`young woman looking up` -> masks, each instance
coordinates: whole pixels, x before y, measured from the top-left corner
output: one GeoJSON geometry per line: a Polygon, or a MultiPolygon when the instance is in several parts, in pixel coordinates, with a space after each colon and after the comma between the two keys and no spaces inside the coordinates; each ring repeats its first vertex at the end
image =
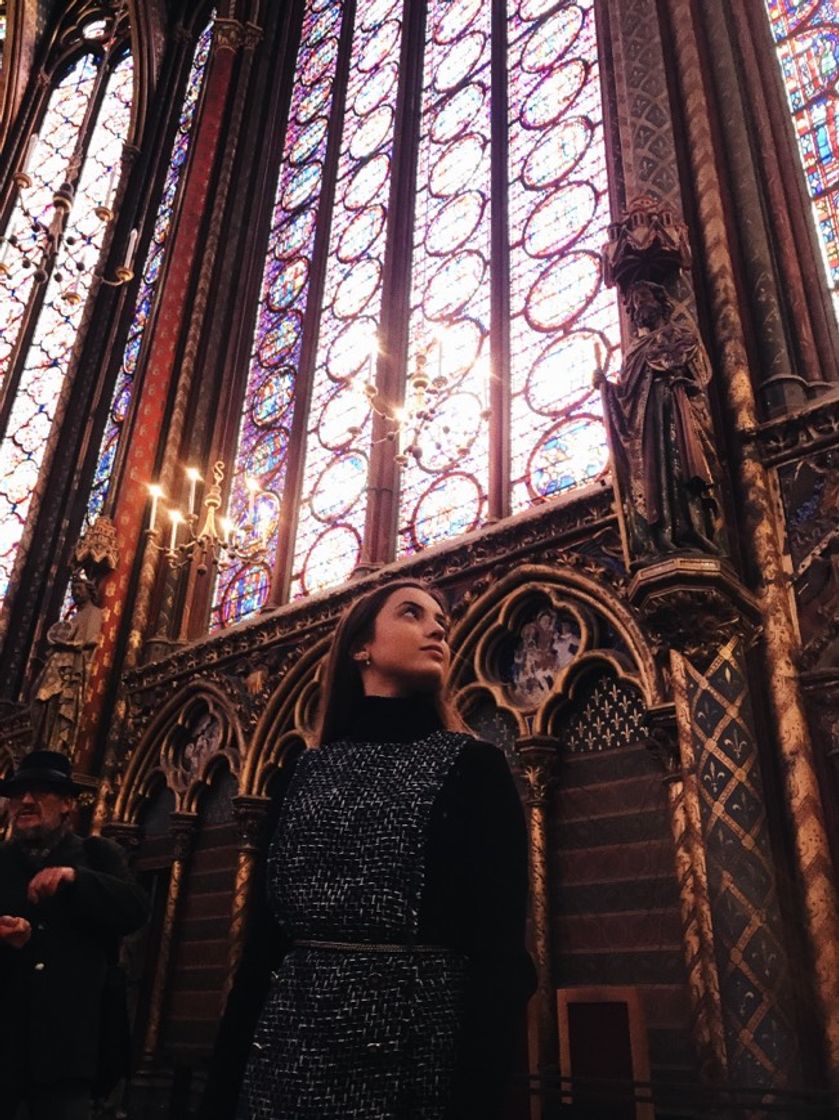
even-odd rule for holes
{"type": "Polygon", "coordinates": [[[524,943],[527,884],[526,832],[520,802],[502,752],[457,729],[446,707],[446,685],[450,659],[445,604],[437,594],[415,581],[397,581],[370,592],[350,607],[338,626],[324,676],[320,746],[301,755],[281,805],[264,867],[264,906],[251,919],[251,933],[223,1021],[203,1116],[247,1120],[487,1120],[504,1117],[505,1088],[516,1054],[526,1003],[536,984],[524,943]],[[244,1067],[237,1111],[230,1097],[244,1067]]]}

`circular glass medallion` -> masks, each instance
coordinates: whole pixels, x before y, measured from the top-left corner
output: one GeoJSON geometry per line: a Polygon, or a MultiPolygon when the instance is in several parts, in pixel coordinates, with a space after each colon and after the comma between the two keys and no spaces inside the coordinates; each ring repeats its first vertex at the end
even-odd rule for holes
{"type": "Polygon", "coordinates": [[[389,159],[385,154],[379,154],[358,168],[350,179],[346,187],[343,201],[346,208],[350,210],[358,210],[375,200],[380,194],[388,177],[389,169],[389,159]]]}
{"type": "Polygon", "coordinates": [[[277,312],[287,309],[295,303],[307,282],[309,269],[308,262],[300,258],[296,258],[282,263],[271,281],[267,297],[267,305],[271,311],[277,312]]]}
{"type": "Polygon", "coordinates": [[[282,259],[299,255],[310,249],[316,223],[316,210],[312,208],[293,215],[284,220],[273,235],[273,252],[275,257],[282,259]]]}
{"type": "Polygon", "coordinates": [[[548,70],[566,53],[578,36],[584,21],[583,13],[575,4],[563,8],[547,19],[532,31],[523,49],[521,63],[526,72],[533,73],[548,70]]]}
{"type": "Polygon", "coordinates": [[[431,171],[430,188],[432,195],[442,198],[450,197],[458,193],[476,178],[483,159],[485,140],[476,134],[468,134],[449,144],[431,171]]]}
{"type": "MultiPolygon", "coordinates": [[[[371,34],[363,48],[361,54],[356,63],[357,70],[364,74],[369,74],[374,72],[385,63],[397,47],[401,33],[401,23],[397,20],[388,20],[379,26],[377,30],[371,34]]],[[[375,81],[375,74],[371,80],[375,81]]]]}
{"type": "Polygon", "coordinates": [[[262,486],[266,487],[284,464],[288,445],[288,430],[282,426],[263,430],[244,459],[244,470],[247,475],[259,479],[262,486]]]}
{"type": "Polygon", "coordinates": [[[363,6],[363,15],[361,21],[361,28],[365,31],[370,31],[383,22],[398,5],[401,7],[401,0],[370,0],[363,6]]]}
{"type": "Polygon", "coordinates": [[[343,517],[356,503],[366,487],[368,459],[365,455],[357,451],[349,451],[334,458],[323,471],[315,483],[310,496],[309,502],[312,513],[315,518],[325,523],[333,522],[343,517]]]}
{"type": "Polygon", "coordinates": [[[304,562],[301,581],[304,594],[313,592],[345,582],[349,577],[358,560],[361,542],[359,534],[349,526],[341,525],[332,528],[322,533],[311,547],[304,562]]]}
{"type": "Polygon", "coordinates": [[[324,77],[333,65],[337,57],[338,43],[336,37],[329,37],[324,39],[308,54],[298,75],[300,81],[306,86],[311,87],[324,77]]]}
{"type": "Polygon", "coordinates": [[[316,154],[324,139],[327,131],[328,123],[323,117],[317,117],[301,129],[292,144],[287,156],[288,165],[295,166],[303,165],[312,155],[316,154]]]}
{"type": "Polygon", "coordinates": [[[553,192],[531,211],[524,228],[523,243],[526,252],[533,258],[548,258],[569,247],[586,232],[595,214],[597,206],[597,197],[592,185],[582,182],[571,182],[553,192]]]}
{"type": "Polygon", "coordinates": [[[442,540],[469,532],[477,527],[480,521],[483,502],[480,486],[474,477],[464,472],[453,472],[437,480],[428,487],[416,504],[410,526],[412,540],[415,548],[422,549],[442,540]]]}
{"type": "Polygon", "coordinates": [[[434,332],[441,346],[441,352],[438,357],[436,346],[429,357],[431,364],[429,368],[432,378],[438,372],[434,364],[439,361],[441,367],[440,372],[451,382],[457,380],[473,366],[478,357],[486,332],[477,320],[467,317],[450,324],[437,327],[434,332]]]}
{"type": "Polygon", "coordinates": [[[426,251],[433,256],[446,255],[456,250],[470,239],[480,223],[484,211],[485,199],[478,191],[468,191],[451,199],[442,206],[431,221],[426,238],[426,251]]]}
{"type": "Polygon", "coordinates": [[[364,309],[379,289],[381,273],[381,266],[377,260],[363,259],[353,266],[343,277],[337,286],[333,302],[333,312],[340,319],[354,318],[364,309]]]}
{"type": "Polygon", "coordinates": [[[532,328],[542,331],[555,330],[574,321],[592,301],[600,286],[600,261],[595,253],[577,250],[556,261],[545,269],[536,280],[527,296],[525,311],[526,319],[532,328]]]}
{"type": "Polygon", "coordinates": [[[433,29],[433,38],[435,42],[442,44],[451,42],[458,38],[474,21],[486,4],[486,0],[452,0],[452,2],[444,6],[438,16],[433,29]]]}
{"type": "Polygon", "coordinates": [[[375,80],[365,81],[356,94],[352,106],[354,113],[361,118],[365,116],[384,101],[392,100],[392,96],[398,77],[398,66],[392,62],[384,65],[375,76],[375,80]]]}
{"type": "Polygon", "coordinates": [[[322,114],[331,97],[333,84],[331,75],[327,75],[318,82],[307,89],[300,87],[301,94],[295,109],[294,118],[299,125],[303,126],[309,123],[317,116],[322,114]]]}
{"type": "Polygon", "coordinates": [[[349,152],[351,158],[358,160],[365,158],[380,148],[387,139],[390,133],[393,120],[393,109],[386,104],[373,111],[358,125],[350,143],[349,152]]]}
{"type": "Polygon", "coordinates": [[[453,316],[469,302],[480,286],[486,270],[486,262],[479,252],[468,250],[453,256],[440,265],[429,281],[424,295],[423,304],[426,317],[433,320],[445,319],[453,316]]]}
{"type": "Polygon", "coordinates": [[[257,349],[258,359],[263,366],[270,368],[274,367],[281,363],[298,342],[302,328],[302,318],[298,311],[289,311],[284,314],[280,322],[270,327],[260,339],[257,349]]]}
{"type": "Polygon", "coordinates": [[[560,422],[542,436],[530,456],[527,471],[527,485],[531,498],[549,498],[564,490],[596,478],[605,468],[608,456],[602,423],[595,417],[586,416],[560,422]]]}
{"type": "Polygon", "coordinates": [[[479,32],[472,32],[460,38],[450,45],[436,67],[433,78],[433,85],[438,92],[443,93],[455,87],[471,74],[483,57],[487,43],[487,37],[479,32]]]}
{"type": "Polygon", "coordinates": [[[471,125],[484,103],[486,91],[482,83],[472,82],[450,96],[435,114],[431,126],[431,138],[436,143],[447,143],[463,134],[471,125]]]}
{"type": "Polygon", "coordinates": [[[271,372],[261,380],[251,397],[250,414],[254,424],[260,427],[266,427],[274,424],[288,412],[294,400],[295,372],[292,367],[286,366],[271,372]]]}
{"type": "Polygon", "coordinates": [[[334,380],[345,380],[364,367],[371,367],[371,354],[376,344],[376,322],[367,316],[350,321],[342,328],[330,345],[327,357],[327,371],[334,380]]]}
{"type": "Polygon", "coordinates": [[[131,401],[133,393],[133,380],[129,380],[126,384],[124,384],[115,398],[111,411],[111,416],[116,423],[122,423],[126,417],[131,401]]]}
{"type": "Polygon", "coordinates": [[[364,394],[350,382],[337,387],[329,397],[321,412],[317,425],[317,435],[323,445],[331,450],[342,450],[354,441],[365,427],[370,417],[369,402],[364,394]]]}
{"type": "Polygon", "coordinates": [[[527,377],[525,388],[526,399],[531,409],[543,415],[554,415],[559,411],[579,407],[581,403],[593,394],[592,380],[597,361],[595,348],[598,343],[603,347],[604,353],[608,353],[608,343],[604,336],[598,332],[585,329],[573,331],[556,341],[551,342],[536,359],[527,377]]]}
{"type": "Polygon", "coordinates": [[[366,253],[379,236],[384,226],[386,211],[382,205],[375,204],[356,212],[342,233],[336,251],[337,259],[343,263],[347,263],[366,253]]]}
{"type": "Polygon", "coordinates": [[[541,189],[557,184],[578,164],[589,148],[593,132],[591,123],[585,117],[574,117],[555,125],[533,147],[524,164],[522,172],[522,181],[528,190],[541,189]]]}
{"type": "Polygon", "coordinates": [[[281,205],[286,210],[294,210],[310,202],[319,191],[321,183],[322,171],[320,162],[312,162],[297,169],[289,178],[285,186],[281,199],[281,205]]]}
{"type": "Polygon", "coordinates": [[[270,586],[270,571],[267,565],[254,563],[238,570],[233,578],[227,585],[220,606],[220,614],[222,625],[231,625],[253,614],[261,608],[267,599],[270,586]]]}
{"type": "Polygon", "coordinates": [[[540,81],[528,95],[522,108],[521,122],[525,129],[540,130],[560,120],[576,100],[585,84],[588,71],[585,62],[579,59],[572,59],[559,65],[555,70],[540,81]]]}

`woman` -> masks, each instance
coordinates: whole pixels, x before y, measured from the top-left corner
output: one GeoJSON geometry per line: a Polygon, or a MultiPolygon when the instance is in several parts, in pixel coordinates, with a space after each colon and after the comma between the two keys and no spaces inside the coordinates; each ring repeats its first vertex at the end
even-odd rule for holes
{"type": "Polygon", "coordinates": [[[246,1066],[236,1115],[244,1120],[486,1120],[503,1115],[503,1095],[534,977],[523,943],[527,888],[526,837],[520,802],[502,753],[451,727],[444,697],[450,656],[444,603],[420,583],[406,580],[383,585],[354,603],[339,625],[325,674],[319,749],[303,752],[282,803],[264,871],[271,919],[257,914],[221,1029],[204,1116],[232,1116],[224,1088],[237,1080],[232,1066],[246,1066]],[[241,1043],[244,1024],[253,1019],[262,973],[273,966],[272,980],[248,1053],[241,1043]]]}

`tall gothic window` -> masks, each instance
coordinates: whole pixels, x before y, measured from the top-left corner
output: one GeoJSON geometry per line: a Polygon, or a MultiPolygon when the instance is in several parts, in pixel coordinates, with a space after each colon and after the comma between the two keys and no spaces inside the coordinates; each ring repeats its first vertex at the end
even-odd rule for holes
{"type": "Polygon", "coordinates": [[[192,129],[200,96],[212,39],[214,13],[199,37],[194,53],[151,241],[141,273],[141,278],[104,433],[101,442],[86,515],[89,524],[100,512],[107,495],[126,418],[134,393],[134,381],[147,325],[152,314],[159,281],[162,273],[167,243],[176,210],[176,201],[191,142],[192,129]]]}
{"type": "Polygon", "coordinates": [[[0,598],[6,590],[54,423],[60,423],[61,403],[67,389],[67,375],[94,269],[101,252],[107,225],[95,212],[113,197],[122,151],[129,130],[133,79],[131,57],[110,37],[105,20],[94,20],[83,27],[84,49],[58,72],[41,121],[29,145],[27,170],[32,185],[19,192],[5,227],[2,247],[3,275],[0,279],[0,558],[0,598]],[[57,256],[44,252],[45,243],[61,229],[64,240],[57,256]],[[73,202],[65,219],[53,201],[58,188],[73,202]]]}
{"type": "Polygon", "coordinates": [[[7,20],[6,3],[0,3],[0,70],[2,70],[4,49],[5,47],[7,20]]]}
{"type": "Polygon", "coordinates": [[[599,253],[609,215],[594,0],[427,0],[422,31],[415,27],[416,6],[400,0],[308,0],[305,10],[232,484],[231,513],[234,523],[255,523],[269,544],[268,561],[229,570],[217,581],[214,624],[234,622],[261,607],[279,551],[287,553],[292,598],[341,583],[359,562],[372,518],[385,521],[372,477],[383,463],[401,463],[390,541],[390,557],[413,553],[598,477],[606,462],[604,434],[591,382],[597,356],[613,364],[619,336],[616,302],[601,283],[599,253]],[[376,420],[369,398],[377,386],[376,407],[403,420],[401,437],[376,420]],[[278,541],[279,512],[285,508],[294,541],[278,541]],[[422,52],[407,50],[409,34],[422,42],[422,52]],[[248,495],[248,478],[268,494],[248,495]]]}
{"type": "Polygon", "coordinates": [[[839,319],[839,109],[836,102],[839,89],[839,3],[835,0],[766,0],[772,33],[774,38],[819,237],[829,287],[832,293],[835,312],[839,319]]]}

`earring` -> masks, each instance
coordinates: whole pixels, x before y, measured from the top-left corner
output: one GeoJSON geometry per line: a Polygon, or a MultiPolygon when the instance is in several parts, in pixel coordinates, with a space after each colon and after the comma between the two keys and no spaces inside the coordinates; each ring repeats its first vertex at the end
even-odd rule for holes
{"type": "Polygon", "coordinates": [[[363,650],[353,655],[355,660],[361,663],[364,667],[368,667],[371,663],[371,656],[368,650],[363,650]]]}

